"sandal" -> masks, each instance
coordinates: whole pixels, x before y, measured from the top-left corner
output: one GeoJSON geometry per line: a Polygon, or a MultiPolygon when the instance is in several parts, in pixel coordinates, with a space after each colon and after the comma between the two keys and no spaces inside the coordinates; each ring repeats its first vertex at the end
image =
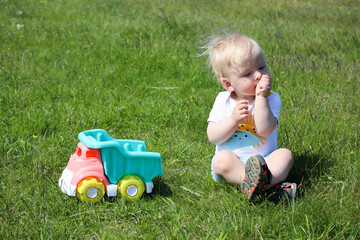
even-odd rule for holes
{"type": "Polygon", "coordinates": [[[243,193],[246,195],[247,199],[252,200],[254,196],[263,191],[266,190],[266,187],[269,183],[270,173],[267,167],[267,165],[264,158],[260,155],[254,155],[249,158],[246,163],[245,170],[245,176],[243,181],[240,186],[243,193]]]}

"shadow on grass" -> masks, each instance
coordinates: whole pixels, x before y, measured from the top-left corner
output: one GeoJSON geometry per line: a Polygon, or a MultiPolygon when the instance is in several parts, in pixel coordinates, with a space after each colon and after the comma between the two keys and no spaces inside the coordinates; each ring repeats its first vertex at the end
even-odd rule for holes
{"type": "Polygon", "coordinates": [[[305,153],[300,155],[294,154],[294,164],[286,180],[286,181],[290,182],[294,182],[298,184],[297,198],[303,196],[303,191],[301,191],[302,187],[305,186],[308,188],[314,183],[310,180],[318,179],[322,175],[330,168],[334,165],[329,158],[328,160],[325,156],[320,156],[309,151],[305,153]]]}
{"type": "MultiPolygon", "coordinates": [[[[303,197],[305,192],[302,187],[310,188],[314,181],[324,174],[327,170],[333,166],[332,162],[324,156],[320,156],[310,151],[306,152],[306,153],[299,155],[294,154],[294,164],[288,176],[285,181],[288,182],[292,182],[297,184],[297,189],[296,196],[295,200],[303,197]]],[[[291,200],[287,200],[286,198],[281,199],[275,195],[272,195],[270,190],[264,194],[257,197],[251,202],[257,205],[262,204],[265,199],[275,204],[283,204],[287,205],[291,200]]]]}
{"type": "Polygon", "coordinates": [[[165,197],[169,197],[173,195],[173,193],[168,185],[164,182],[162,178],[157,177],[153,179],[154,186],[153,190],[151,194],[149,194],[149,197],[152,198],[157,195],[165,197]]]}

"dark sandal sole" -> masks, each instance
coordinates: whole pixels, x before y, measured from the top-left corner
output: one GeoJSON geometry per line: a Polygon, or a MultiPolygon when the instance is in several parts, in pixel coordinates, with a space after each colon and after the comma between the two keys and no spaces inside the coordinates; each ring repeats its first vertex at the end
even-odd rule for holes
{"type": "Polygon", "coordinates": [[[264,159],[261,155],[254,155],[249,158],[246,163],[245,170],[245,177],[243,181],[240,186],[243,193],[246,195],[247,199],[252,200],[255,195],[263,190],[268,183],[269,182],[267,165],[264,159]]]}

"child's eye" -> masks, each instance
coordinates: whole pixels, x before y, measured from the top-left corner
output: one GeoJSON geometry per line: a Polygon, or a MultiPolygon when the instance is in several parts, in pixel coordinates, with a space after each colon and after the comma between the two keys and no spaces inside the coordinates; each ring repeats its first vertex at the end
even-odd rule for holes
{"type": "Polygon", "coordinates": [[[246,74],[245,73],[244,77],[249,77],[251,74],[251,72],[246,74]]]}
{"type": "Polygon", "coordinates": [[[266,69],[266,65],[262,66],[258,69],[260,70],[262,70],[266,69]]]}

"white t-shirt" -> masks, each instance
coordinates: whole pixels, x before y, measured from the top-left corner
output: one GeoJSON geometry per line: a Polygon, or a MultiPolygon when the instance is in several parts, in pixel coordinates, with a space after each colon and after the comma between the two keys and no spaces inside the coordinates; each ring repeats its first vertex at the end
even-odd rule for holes
{"type": "MultiPolygon", "coordinates": [[[[264,137],[257,135],[255,130],[253,117],[254,101],[249,104],[250,117],[244,120],[243,123],[239,124],[238,128],[232,136],[224,143],[216,146],[215,154],[220,151],[225,150],[230,150],[240,157],[241,160],[246,161],[247,158],[253,155],[258,154],[265,156],[278,148],[277,135],[277,126],[268,136],[264,137]]],[[[220,122],[225,120],[232,112],[236,104],[236,101],[230,97],[231,92],[226,91],[224,92],[220,92],[216,98],[215,102],[208,118],[208,122],[220,122]]],[[[273,115],[277,118],[279,124],[279,119],[281,107],[281,102],[279,94],[271,91],[270,96],[268,96],[269,105],[273,115]]]]}

